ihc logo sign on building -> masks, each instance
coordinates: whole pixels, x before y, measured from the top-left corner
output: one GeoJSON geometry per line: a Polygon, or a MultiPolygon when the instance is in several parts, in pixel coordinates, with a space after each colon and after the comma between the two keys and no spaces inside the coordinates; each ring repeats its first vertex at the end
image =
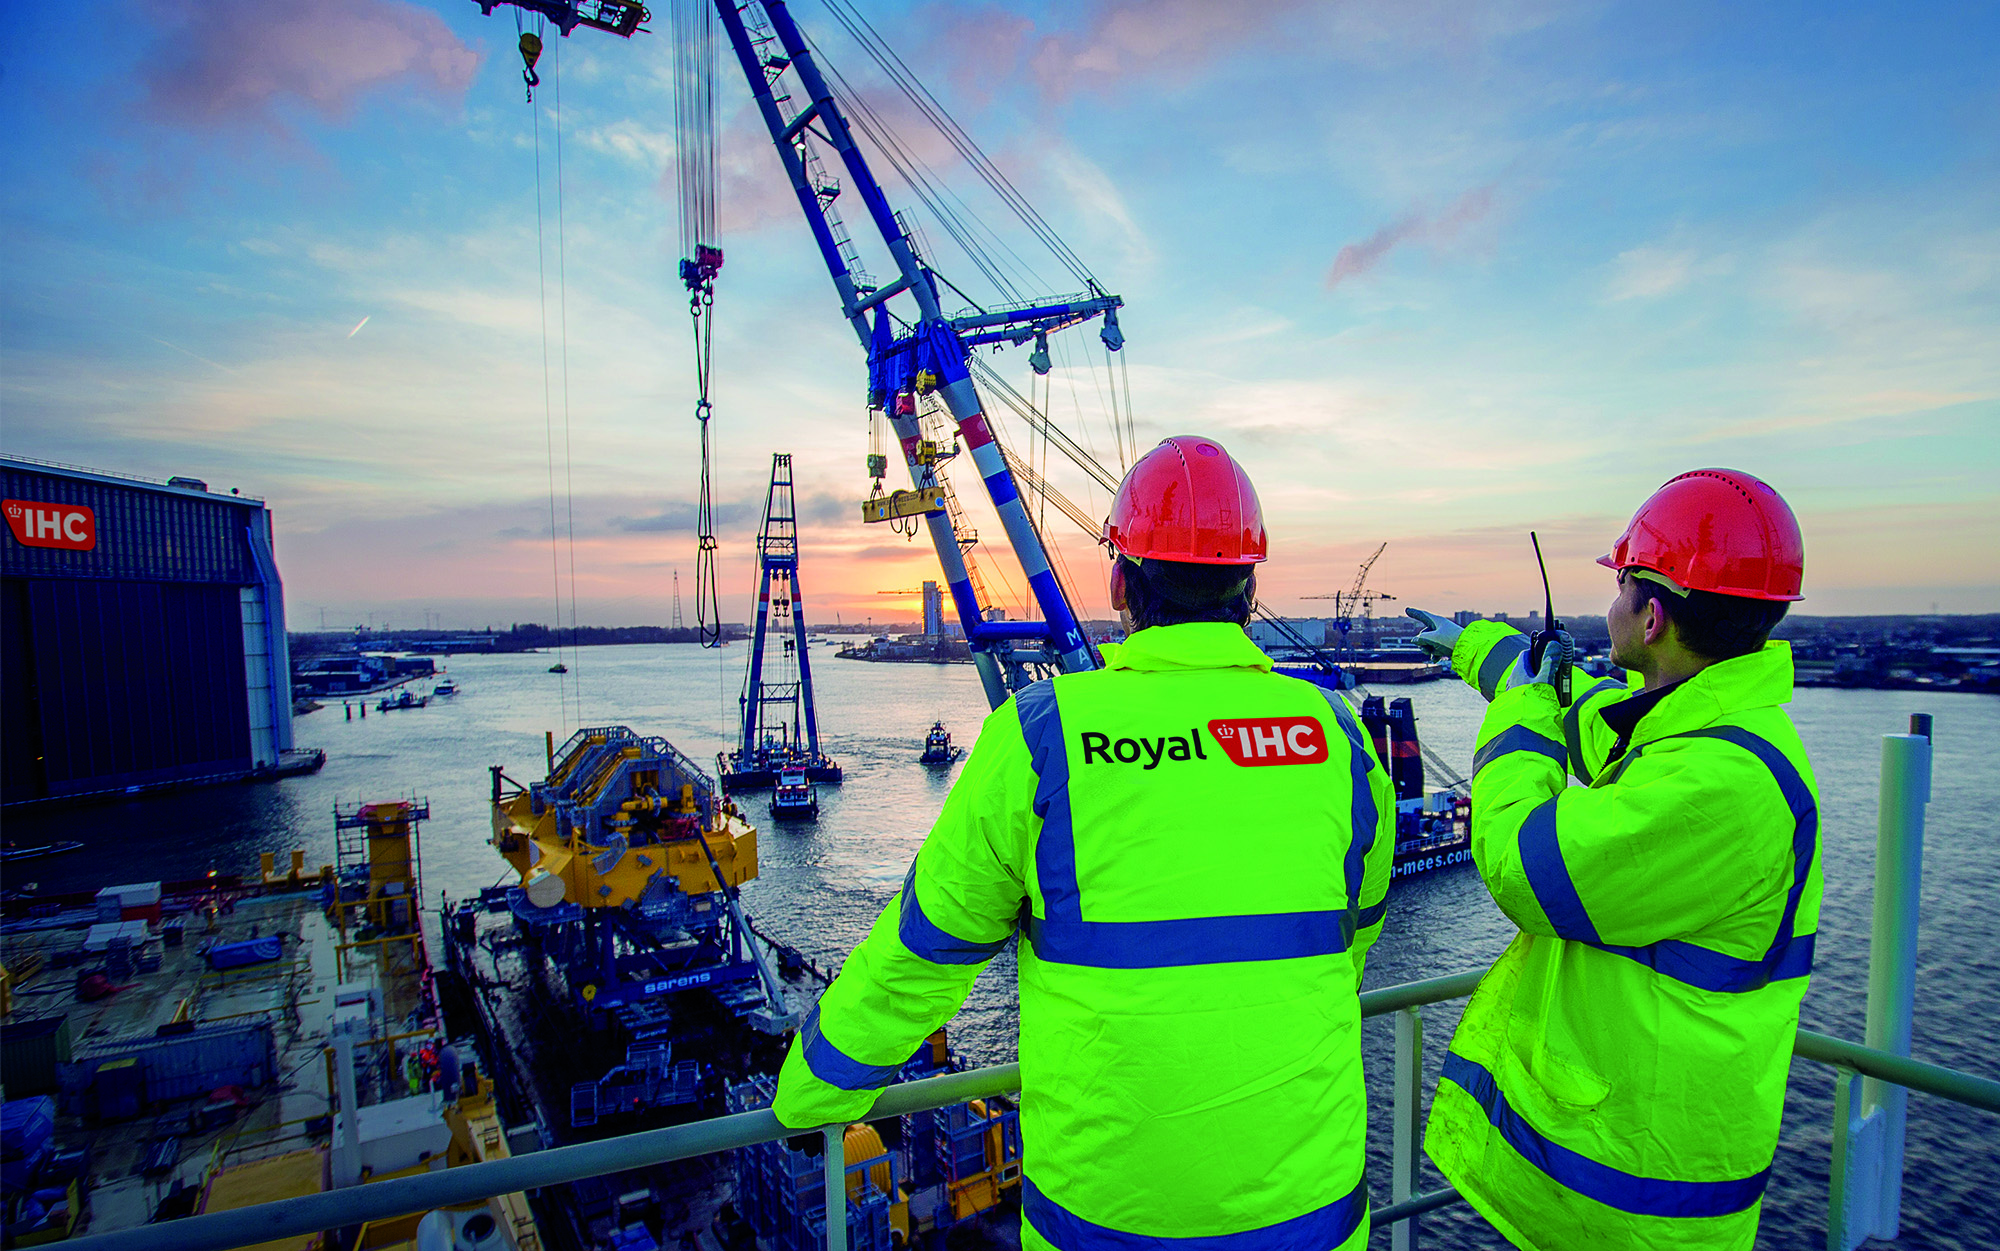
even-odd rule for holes
{"type": "Polygon", "coordinates": [[[8,524],[16,539],[25,546],[84,551],[94,550],[96,543],[94,510],[78,505],[57,505],[9,499],[3,505],[8,524]]]}

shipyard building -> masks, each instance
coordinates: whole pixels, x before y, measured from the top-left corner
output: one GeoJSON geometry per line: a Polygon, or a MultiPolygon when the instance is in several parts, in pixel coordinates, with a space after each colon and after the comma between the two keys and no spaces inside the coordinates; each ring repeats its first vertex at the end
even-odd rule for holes
{"type": "Polygon", "coordinates": [[[273,554],[271,514],[259,499],[210,491],[202,481],[177,477],[163,483],[0,457],[7,533],[0,546],[0,802],[8,805],[275,774],[292,763],[291,693],[281,583],[273,554]]]}

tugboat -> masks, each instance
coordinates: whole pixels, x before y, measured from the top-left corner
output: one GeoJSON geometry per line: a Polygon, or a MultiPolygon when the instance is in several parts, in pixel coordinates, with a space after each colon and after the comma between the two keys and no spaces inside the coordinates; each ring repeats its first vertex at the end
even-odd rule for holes
{"type": "Polygon", "coordinates": [[[788,767],[781,770],[774,790],[772,802],[772,817],[777,820],[815,820],[818,813],[816,790],[805,767],[788,767]]]}
{"type": "Polygon", "coordinates": [[[378,713],[401,709],[421,708],[428,705],[429,696],[415,696],[406,688],[395,698],[385,697],[377,705],[378,713]]]}
{"type": "Polygon", "coordinates": [[[964,753],[964,748],[952,745],[950,732],[939,721],[929,730],[920,760],[922,764],[938,766],[950,765],[964,753]]]}

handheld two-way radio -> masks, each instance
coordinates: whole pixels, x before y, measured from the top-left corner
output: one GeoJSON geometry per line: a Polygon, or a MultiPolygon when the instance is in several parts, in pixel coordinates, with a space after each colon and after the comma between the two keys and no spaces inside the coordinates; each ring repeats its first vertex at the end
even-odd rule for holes
{"type": "Polygon", "coordinates": [[[1537,536],[1531,530],[1531,538],[1545,590],[1545,628],[1532,634],[1528,656],[1528,667],[1531,673],[1539,673],[1548,648],[1552,645],[1558,649],[1555,687],[1560,707],[1567,708],[1572,701],[1572,684],[1571,669],[1575,654],[1573,639],[1554,615],[1551,591],[1537,536]]]}

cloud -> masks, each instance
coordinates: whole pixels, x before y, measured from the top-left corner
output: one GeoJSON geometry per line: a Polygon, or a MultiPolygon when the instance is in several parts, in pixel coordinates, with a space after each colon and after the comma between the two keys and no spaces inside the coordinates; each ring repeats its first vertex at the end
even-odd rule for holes
{"type": "Polygon", "coordinates": [[[1661,297],[1682,289],[1692,280],[1727,272],[1732,266],[1732,258],[1725,256],[1704,258],[1693,248],[1671,248],[1658,245],[1644,245],[1620,253],[1615,262],[1605,298],[1613,302],[1661,297]]]}
{"type": "Polygon", "coordinates": [[[676,157],[676,145],[671,130],[659,130],[630,118],[618,120],[606,125],[583,128],[577,135],[577,141],[588,148],[632,164],[650,168],[670,168],[676,157]]]}
{"type": "Polygon", "coordinates": [[[482,59],[433,13],[393,0],[293,0],[277,5],[247,0],[144,0],[141,6],[159,33],[135,71],[147,117],[194,130],[246,126],[286,132],[280,111],[287,105],[302,105],[328,120],[344,119],[364,95],[385,86],[409,84],[448,100],[464,95],[482,59]]]}
{"type": "MultiPolygon", "coordinates": [[[[608,517],[605,524],[611,530],[628,533],[695,533],[696,505],[690,500],[665,504],[655,513],[637,516],[619,515],[608,517]]],[[[795,501],[796,516],[801,524],[810,526],[848,521],[856,508],[854,503],[831,493],[817,492],[798,492],[795,501]]],[[[754,527],[762,522],[763,498],[761,490],[756,497],[717,502],[712,509],[714,524],[725,529],[746,525],[754,527]]]]}
{"type": "Polygon", "coordinates": [[[1337,289],[1345,280],[1371,272],[1387,254],[1406,242],[1421,242],[1436,246],[1450,243],[1470,225],[1485,217],[1492,209],[1496,184],[1489,183],[1469,191],[1435,216],[1416,209],[1379,229],[1363,241],[1342,246],[1325,280],[1329,290],[1337,289]]]}
{"type": "Polygon", "coordinates": [[[1255,6],[1218,3],[1213,0],[1084,0],[1063,11],[1078,16],[1074,28],[1035,35],[1035,25],[1007,6],[931,5],[917,12],[926,58],[945,62],[954,90],[980,106],[1015,82],[1029,83],[1046,103],[1060,103],[1085,90],[1104,92],[1132,78],[1164,79],[1178,90],[1201,73],[1227,64],[1248,46],[1257,49],[1256,65],[1267,66],[1274,57],[1295,53],[1373,67],[1397,66],[1417,59],[1465,61],[1489,44],[1550,24],[1574,5],[1571,0],[1514,0],[1468,7],[1445,0],[1353,0],[1337,5],[1313,5],[1300,0],[1274,0],[1255,6]]]}
{"type": "Polygon", "coordinates": [[[1263,4],[1251,10],[1207,0],[1109,0],[1095,5],[1082,32],[1069,36],[1047,35],[1029,56],[1030,71],[1046,98],[1061,100],[1085,82],[1098,87],[1116,79],[1201,66],[1252,40],[1293,5],[1282,3],[1263,4]]]}
{"type": "Polygon", "coordinates": [[[1103,169],[1064,141],[1048,146],[1046,158],[1047,167],[1064,192],[1068,202],[1102,224],[1124,247],[1126,265],[1143,265],[1153,262],[1154,252],[1114,182],[1103,169]]]}

